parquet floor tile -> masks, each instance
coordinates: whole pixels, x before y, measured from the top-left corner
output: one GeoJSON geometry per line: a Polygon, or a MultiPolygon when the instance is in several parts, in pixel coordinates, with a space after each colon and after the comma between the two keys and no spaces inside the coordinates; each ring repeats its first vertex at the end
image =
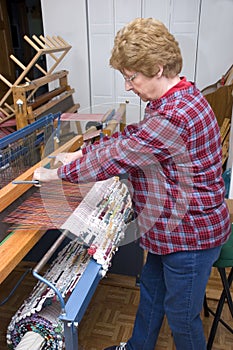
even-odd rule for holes
{"type": "MultiPolygon", "coordinates": [[[[135,284],[135,279],[132,277],[113,274],[102,280],[95,293],[79,326],[79,350],[102,350],[106,347],[127,340],[131,335],[135,316],[139,299],[139,289],[135,284]]],[[[7,350],[5,336],[6,330],[11,318],[30,292],[36,282],[32,275],[28,274],[16,292],[9,300],[6,304],[0,307],[0,350],[7,350]]],[[[25,262],[21,262],[11,274],[0,286],[0,301],[5,298],[18,279],[27,268],[32,268],[31,263],[25,262]]],[[[233,350],[233,335],[229,332],[220,324],[218,328],[216,338],[212,350],[233,350]]],[[[220,280],[215,269],[213,269],[207,290],[208,303],[212,308],[216,308],[216,300],[219,296],[221,289],[220,280]]],[[[155,350],[175,350],[174,344],[171,332],[165,318],[155,350]]],[[[208,318],[202,316],[204,329],[206,337],[209,333],[212,321],[212,315],[208,318]]],[[[223,314],[226,321],[233,326],[233,321],[226,304],[223,314]]]]}

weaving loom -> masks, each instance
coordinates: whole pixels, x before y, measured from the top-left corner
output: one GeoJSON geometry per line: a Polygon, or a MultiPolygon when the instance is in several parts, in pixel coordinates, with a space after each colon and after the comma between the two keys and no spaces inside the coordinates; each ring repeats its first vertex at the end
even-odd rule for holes
{"type": "MultiPolygon", "coordinates": [[[[57,127],[51,126],[54,120],[59,120],[60,114],[54,115],[53,114],[40,118],[39,120],[16,132],[9,136],[3,138],[0,142],[0,158],[1,162],[0,169],[1,182],[5,185],[0,190],[0,210],[1,220],[9,210],[9,206],[13,205],[25,195],[34,189],[33,184],[27,184],[15,185],[10,182],[14,179],[18,181],[26,181],[31,180],[35,169],[40,166],[49,166],[53,161],[52,157],[61,152],[71,152],[75,151],[81,147],[83,143],[83,135],[76,135],[64,144],[57,148],[57,143],[54,147],[55,149],[53,152],[50,148],[51,153],[42,156],[43,160],[42,162],[25,165],[25,161],[32,157],[32,154],[37,153],[37,157],[41,158],[41,153],[44,146],[39,144],[39,140],[40,128],[42,132],[41,136],[46,144],[47,139],[43,137],[46,133],[46,129],[50,129],[50,133],[47,138],[51,137],[51,131],[54,131],[54,135],[52,135],[52,139],[59,134],[60,127],[59,122],[57,127]],[[31,143],[30,147],[24,146],[24,142],[27,143],[30,138],[35,139],[38,147],[38,152],[34,152],[36,148],[35,144],[31,143]],[[15,146],[16,152],[13,151],[15,146]]],[[[44,234],[43,230],[38,227],[25,231],[18,228],[13,235],[9,235],[6,241],[0,245],[0,284],[44,234]],[[21,241],[21,247],[18,247],[16,241],[21,241]]],[[[120,122],[120,129],[125,125],[125,105],[121,104],[116,114],[118,115],[120,110],[122,118],[120,122]]],[[[113,117],[109,124],[111,129],[102,130],[103,133],[110,134],[117,125],[113,117]]],[[[1,241],[4,239],[5,233],[1,231],[1,241]]]]}
{"type": "MultiPolygon", "coordinates": [[[[57,221],[57,216],[51,218],[51,212],[46,213],[50,221],[46,221],[40,206],[36,216],[42,218],[41,222],[34,224],[33,214],[31,220],[17,222],[17,207],[8,222],[14,222],[14,229],[0,245],[0,270],[1,282],[41,237],[48,228],[54,227],[63,229],[62,233],[33,272],[34,276],[40,280],[30,296],[13,318],[8,328],[8,344],[14,349],[21,349],[37,335],[37,344],[41,344],[42,349],[63,349],[74,350],[78,349],[77,326],[81,319],[99,281],[107,271],[111,258],[124,235],[127,224],[132,215],[131,202],[127,187],[117,179],[110,179],[108,183],[89,184],[80,186],[69,184],[62,185],[62,191],[67,201],[68,211],[57,221]],[[61,252],[57,259],[44,277],[39,275],[40,270],[46,263],[53,252],[72,231],[72,225],[83,229],[73,232],[75,236],[61,252]],[[76,271],[68,286],[64,287],[64,281],[68,281],[66,275],[57,270],[58,260],[60,265],[64,262],[64,254],[68,255],[70,259],[65,258],[64,272],[68,265],[69,277],[72,270],[76,271]],[[77,197],[79,202],[83,198],[77,208],[77,197]],[[72,190],[69,186],[73,186],[72,190]]],[[[23,181],[23,184],[17,185],[10,183],[0,190],[1,202],[1,212],[5,211],[18,198],[33,187],[29,182],[36,167],[41,166],[41,163],[36,163],[16,178],[16,181],[23,181]]],[[[82,144],[83,136],[78,135],[43,159],[44,166],[50,166],[51,158],[60,152],[77,150],[82,144]]],[[[13,168],[10,163],[14,164],[16,157],[9,150],[1,159],[1,170],[13,168]]],[[[25,155],[32,147],[21,143],[14,148],[20,156],[25,155]]],[[[57,192],[52,189],[50,184],[50,191],[42,185],[50,204],[55,200],[49,194],[57,192]]],[[[35,191],[25,200],[23,205],[28,202],[28,208],[32,208],[31,200],[38,196],[35,191]]],[[[33,139],[33,148],[40,143],[38,129],[33,139]]],[[[116,126],[119,121],[119,113],[116,113],[117,119],[112,124],[116,126]]],[[[4,149],[9,147],[0,143],[0,149],[4,149]]],[[[61,116],[53,116],[49,117],[53,121],[61,116]]],[[[35,205],[29,214],[36,212],[35,205]]],[[[59,127],[54,132],[59,133],[59,127]]]]}
{"type": "MultiPolygon", "coordinates": [[[[54,121],[60,117],[60,114],[55,115],[51,114],[12,134],[1,139],[0,143],[1,167],[0,172],[1,180],[1,184],[5,185],[0,190],[0,209],[1,221],[16,204],[25,196],[27,197],[34,189],[32,184],[15,185],[10,182],[14,179],[26,181],[31,179],[35,169],[39,166],[41,166],[41,162],[38,163],[38,159],[41,159],[41,153],[47,138],[46,133],[50,128],[49,138],[51,135],[51,131],[58,132],[58,128],[54,128],[54,121]]],[[[15,267],[43,235],[44,231],[40,227],[28,229],[27,231],[18,227],[13,234],[5,231],[7,225],[1,224],[1,231],[0,260],[0,283],[4,280],[15,267]],[[22,244],[19,246],[18,242],[22,244]]],[[[51,153],[52,156],[59,152],[72,151],[76,150],[82,145],[83,141],[82,135],[77,135],[58,149],[51,153]]],[[[49,164],[53,161],[46,156],[43,160],[43,164],[49,164]]]]}

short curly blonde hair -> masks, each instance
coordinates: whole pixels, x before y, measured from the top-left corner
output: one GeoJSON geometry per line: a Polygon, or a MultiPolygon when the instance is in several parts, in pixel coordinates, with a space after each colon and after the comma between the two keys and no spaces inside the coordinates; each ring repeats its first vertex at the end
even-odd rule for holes
{"type": "Polygon", "coordinates": [[[163,66],[163,75],[169,78],[171,78],[179,74],[182,68],[182,57],[178,42],[177,42],[172,34],[168,30],[165,25],[161,22],[152,18],[136,18],[121,29],[118,32],[115,38],[110,61],[110,66],[124,73],[125,70],[140,72],[148,77],[153,77],[158,73],[159,67],[163,66]]]}

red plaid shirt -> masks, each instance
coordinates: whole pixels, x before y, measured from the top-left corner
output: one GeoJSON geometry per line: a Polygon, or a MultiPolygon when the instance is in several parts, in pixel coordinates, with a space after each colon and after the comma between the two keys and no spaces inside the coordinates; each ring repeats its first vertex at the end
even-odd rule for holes
{"type": "Polygon", "coordinates": [[[58,168],[58,175],[63,179],[73,182],[79,183],[104,180],[112,176],[127,174],[129,188],[131,192],[140,234],[141,246],[153,253],[164,254],[185,250],[207,249],[223,244],[227,239],[230,233],[230,222],[228,209],[224,200],[225,190],[222,175],[222,165],[221,142],[219,129],[215,116],[206,100],[195,86],[182,78],[180,82],[163,96],[147,105],[144,120],[140,123],[128,125],[122,133],[117,132],[110,138],[105,137],[97,143],[83,149],[83,158],[58,168]]]}

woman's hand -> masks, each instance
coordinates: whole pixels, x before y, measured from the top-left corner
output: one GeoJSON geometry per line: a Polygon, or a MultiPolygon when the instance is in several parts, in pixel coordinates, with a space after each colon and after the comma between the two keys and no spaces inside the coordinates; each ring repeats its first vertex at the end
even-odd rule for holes
{"type": "Polygon", "coordinates": [[[54,165],[56,165],[60,162],[65,165],[82,157],[82,150],[79,150],[75,152],[65,152],[57,154],[56,157],[54,161],[54,165]]]}
{"type": "Polygon", "coordinates": [[[57,173],[57,169],[49,169],[42,167],[38,167],[34,172],[33,176],[33,180],[38,180],[39,182],[39,184],[35,186],[41,185],[40,184],[40,182],[48,182],[52,181],[59,180],[59,177],[57,173]]]}

